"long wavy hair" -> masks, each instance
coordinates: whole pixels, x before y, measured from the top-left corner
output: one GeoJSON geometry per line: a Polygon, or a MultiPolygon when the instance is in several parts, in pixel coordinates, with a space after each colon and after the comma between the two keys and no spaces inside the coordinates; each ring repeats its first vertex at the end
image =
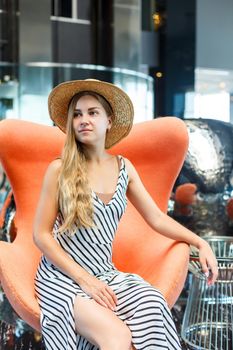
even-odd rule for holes
{"type": "Polygon", "coordinates": [[[93,213],[92,195],[88,180],[87,174],[86,157],[81,142],[77,141],[73,126],[74,109],[79,99],[84,96],[91,96],[97,99],[98,101],[103,107],[108,117],[112,117],[113,113],[112,108],[105,98],[98,94],[93,92],[85,91],[77,94],[71,99],[68,110],[68,117],[66,129],[66,135],[67,135],[61,158],[61,165],[58,178],[58,183],[57,200],[59,205],[59,209],[63,218],[63,222],[57,231],[60,233],[65,232],[70,235],[74,234],[77,229],[82,226],[87,228],[94,226],[93,213]]]}

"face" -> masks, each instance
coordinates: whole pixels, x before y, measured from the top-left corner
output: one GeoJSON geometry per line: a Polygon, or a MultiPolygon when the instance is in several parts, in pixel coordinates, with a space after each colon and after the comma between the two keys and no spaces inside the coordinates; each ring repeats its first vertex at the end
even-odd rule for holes
{"type": "Polygon", "coordinates": [[[94,97],[89,95],[81,97],[77,102],[75,107],[73,119],[73,126],[77,140],[82,143],[88,145],[95,145],[99,143],[105,144],[105,140],[107,129],[111,129],[111,117],[107,116],[107,114],[104,108],[100,102],[94,97]]]}

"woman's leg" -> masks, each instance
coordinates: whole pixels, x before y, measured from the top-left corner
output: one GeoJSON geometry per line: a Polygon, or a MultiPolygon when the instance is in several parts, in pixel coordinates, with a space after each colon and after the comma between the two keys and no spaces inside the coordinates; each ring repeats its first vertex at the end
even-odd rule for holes
{"type": "Polygon", "coordinates": [[[74,303],[74,312],[75,322],[77,333],[86,338],[89,342],[98,347],[102,350],[132,350],[131,333],[129,329],[124,322],[119,319],[111,310],[104,307],[100,305],[93,300],[87,299],[77,296],[74,303]]]}

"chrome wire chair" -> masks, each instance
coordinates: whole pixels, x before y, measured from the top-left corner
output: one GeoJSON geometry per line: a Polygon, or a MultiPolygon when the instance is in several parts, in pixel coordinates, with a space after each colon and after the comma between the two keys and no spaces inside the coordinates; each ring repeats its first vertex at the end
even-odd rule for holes
{"type": "Polygon", "coordinates": [[[233,350],[233,344],[232,336],[233,332],[233,237],[215,236],[210,237],[204,237],[210,244],[217,258],[219,273],[216,283],[209,287],[206,282],[206,278],[202,272],[198,258],[198,252],[193,248],[191,248],[189,269],[192,273],[192,283],[182,324],[181,336],[190,349],[207,350],[233,350]]]}

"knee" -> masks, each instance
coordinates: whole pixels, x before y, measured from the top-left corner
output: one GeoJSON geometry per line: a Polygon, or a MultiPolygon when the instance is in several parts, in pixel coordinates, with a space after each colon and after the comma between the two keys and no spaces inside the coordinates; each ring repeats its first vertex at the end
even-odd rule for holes
{"type": "Polygon", "coordinates": [[[100,343],[100,349],[103,350],[129,350],[131,349],[132,339],[131,332],[129,328],[125,325],[123,324],[122,326],[117,328],[118,329],[113,329],[105,333],[108,333],[108,336],[104,339],[103,340],[101,345],[100,343]]]}

